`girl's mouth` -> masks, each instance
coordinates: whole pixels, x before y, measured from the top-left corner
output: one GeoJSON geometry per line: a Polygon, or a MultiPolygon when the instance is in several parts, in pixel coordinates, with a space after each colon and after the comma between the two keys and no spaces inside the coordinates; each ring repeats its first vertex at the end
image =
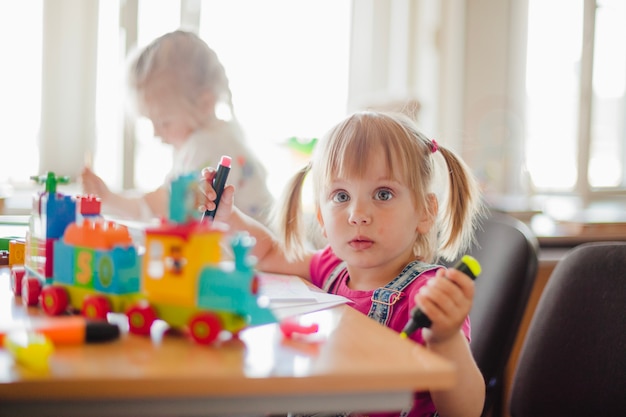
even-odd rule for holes
{"type": "Polygon", "coordinates": [[[362,250],[370,248],[373,244],[372,240],[365,237],[360,236],[353,239],[349,242],[349,245],[353,248],[358,250],[362,250]]]}

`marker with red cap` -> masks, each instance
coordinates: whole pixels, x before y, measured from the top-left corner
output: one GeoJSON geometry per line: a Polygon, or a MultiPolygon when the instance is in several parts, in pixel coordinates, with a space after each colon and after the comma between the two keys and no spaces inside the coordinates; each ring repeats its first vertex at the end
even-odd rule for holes
{"type": "Polygon", "coordinates": [[[225,186],[230,169],[231,165],[231,158],[228,156],[222,156],[219,165],[218,165],[216,174],[213,180],[212,185],[216,193],[215,205],[215,209],[211,210],[206,210],[204,214],[203,219],[208,216],[212,219],[214,218],[225,186]]]}

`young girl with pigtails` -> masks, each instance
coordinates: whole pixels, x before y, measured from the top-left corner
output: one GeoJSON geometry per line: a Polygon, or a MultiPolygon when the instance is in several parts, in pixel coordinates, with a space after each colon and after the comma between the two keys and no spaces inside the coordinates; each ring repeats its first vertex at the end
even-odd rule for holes
{"type": "MultiPolygon", "coordinates": [[[[420,329],[410,335],[411,339],[453,362],[457,370],[457,384],[447,391],[416,392],[411,410],[391,410],[387,413],[352,413],[348,410],[322,415],[329,416],[479,416],[483,408],[485,384],[469,348],[470,336],[469,314],[474,294],[474,283],[470,277],[455,269],[448,269],[435,263],[440,259],[454,260],[471,244],[474,228],[483,210],[479,188],[469,169],[455,153],[420,133],[412,120],[401,114],[366,111],[352,114],[332,128],[318,144],[310,163],[295,175],[288,187],[278,217],[280,227],[278,236],[240,211],[233,203],[234,187],[229,186],[223,191],[215,220],[229,224],[231,232],[245,230],[257,239],[254,254],[258,260],[258,269],[267,272],[297,275],[330,292],[344,296],[351,300],[350,306],[400,333],[411,317],[411,311],[416,304],[432,321],[431,327],[420,329]],[[328,245],[320,250],[306,249],[302,218],[301,193],[306,175],[311,175],[317,219],[328,245]]],[[[214,209],[215,192],[210,185],[215,172],[211,167],[203,170],[206,203],[201,209],[214,209]]]]}

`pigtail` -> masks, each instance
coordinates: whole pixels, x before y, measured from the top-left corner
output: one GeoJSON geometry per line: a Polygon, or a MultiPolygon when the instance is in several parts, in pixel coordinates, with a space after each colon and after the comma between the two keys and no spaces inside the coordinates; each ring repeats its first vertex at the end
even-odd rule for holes
{"type": "Polygon", "coordinates": [[[289,260],[301,259],[304,255],[305,250],[303,241],[304,231],[304,226],[302,216],[302,200],[301,196],[305,178],[311,168],[311,164],[309,163],[297,172],[288,183],[284,191],[274,216],[276,225],[276,229],[281,239],[284,250],[289,260]]]}
{"type": "Polygon", "coordinates": [[[449,188],[445,206],[440,212],[438,232],[439,248],[438,254],[445,259],[453,260],[469,248],[473,240],[474,230],[480,218],[484,214],[481,195],[478,184],[467,165],[451,151],[439,145],[438,150],[444,159],[448,169],[449,188]]]}

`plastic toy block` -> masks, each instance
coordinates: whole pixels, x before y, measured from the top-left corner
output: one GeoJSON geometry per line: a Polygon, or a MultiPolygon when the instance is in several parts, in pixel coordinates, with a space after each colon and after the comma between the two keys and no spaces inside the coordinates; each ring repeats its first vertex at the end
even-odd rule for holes
{"type": "Polygon", "coordinates": [[[24,265],[25,255],[25,241],[20,239],[14,239],[9,242],[9,266],[20,265],[24,265]]]}
{"type": "Polygon", "coordinates": [[[31,275],[40,279],[42,283],[52,276],[52,266],[53,260],[51,255],[53,250],[53,246],[55,239],[41,239],[34,237],[27,237],[24,258],[24,266],[31,275]]]}
{"type": "Polygon", "coordinates": [[[78,212],[83,216],[99,216],[101,213],[101,202],[100,198],[94,195],[85,195],[83,196],[78,196],[76,200],[77,200],[78,212]]]}
{"type": "Polygon", "coordinates": [[[86,219],[82,224],[73,223],[68,226],[63,238],[66,243],[76,246],[98,249],[109,250],[116,246],[131,246],[133,242],[127,227],[114,222],[98,219],[94,220],[86,219]]]}
{"type": "Polygon", "coordinates": [[[53,282],[70,285],[74,282],[75,264],[76,264],[75,257],[75,250],[73,246],[66,245],[61,239],[54,242],[54,247],[53,278],[53,282]]]}
{"type": "Polygon", "coordinates": [[[38,237],[57,239],[61,237],[68,225],[75,221],[76,217],[76,201],[70,196],[58,194],[45,194],[40,197],[40,204],[43,210],[39,219],[42,225],[42,230],[45,230],[45,236],[38,237]]]}
{"type": "Polygon", "coordinates": [[[140,291],[140,264],[138,256],[134,246],[127,247],[116,247],[109,251],[96,250],[95,253],[93,275],[93,288],[97,291],[104,293],[125,294],[136,293],[140,291]]]}
{"type": "Polygon", "coordinates": [[[110,294],[120,294],[137,293],[140,289],[140,259],[134,246],[116,246],[109,250],[102,250],[91,247],[77,246],[59,240],[54,243],[54,263],[53,282],[91,289],[98,292],[110,294]]]}
{"type": "Polygon", "coordinates": [[[198,205],[197,196],[197,190],[198,178],[197,174],[186,174],[180,176],[172,181],[171,186],[171,192],[169,208],[169,221],[180,224],[196,219],[200,219],[202,214],[197,209],[198,205]]]}

